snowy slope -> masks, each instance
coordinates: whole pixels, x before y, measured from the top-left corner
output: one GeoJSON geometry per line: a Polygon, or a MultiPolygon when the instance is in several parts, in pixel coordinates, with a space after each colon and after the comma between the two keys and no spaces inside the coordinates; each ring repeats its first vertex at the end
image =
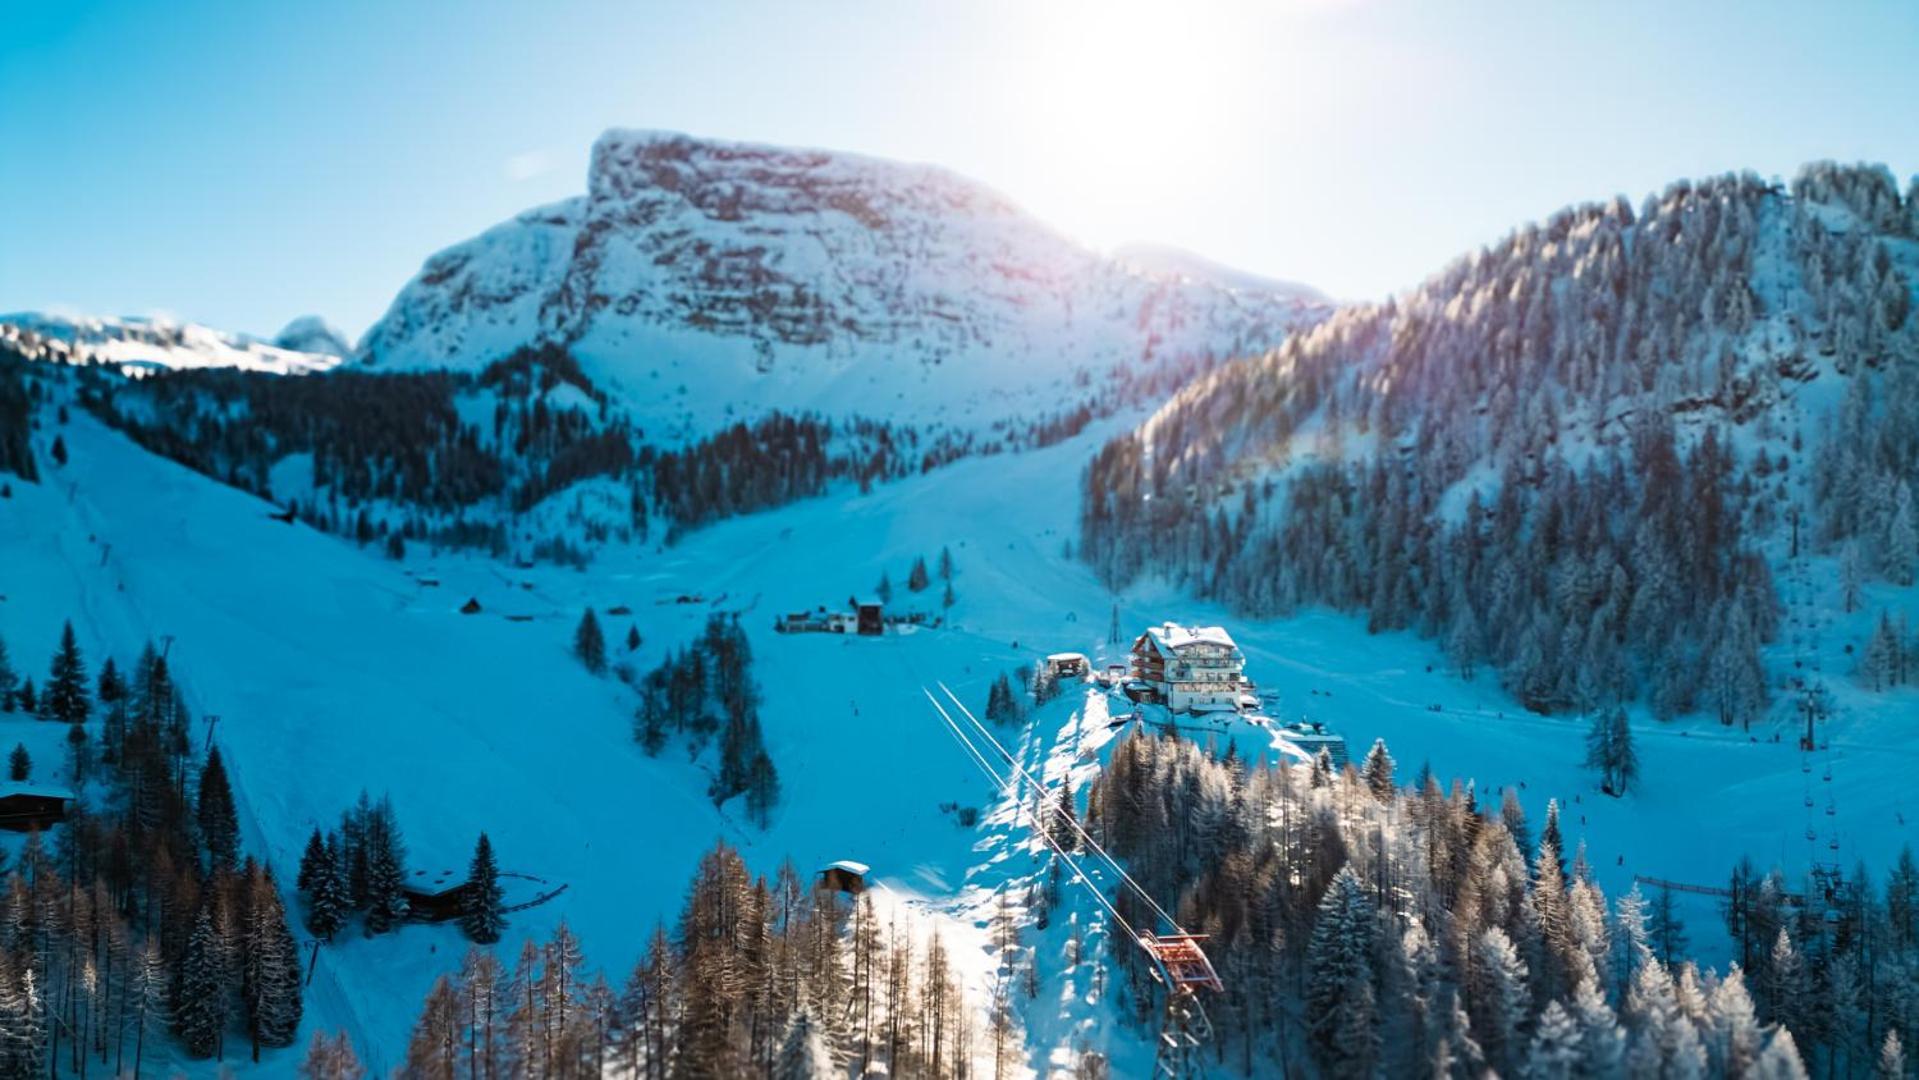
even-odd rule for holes
{"type": "MultiPolygon", "coordinates": [[[[327,370],[341,363],[340,352],[313,351],[320,347],[310,335],[269,344],[245,335],[217,330],[200,324],[145,317],[108,318],[21,313],[0,316],[0,341],[28,358],[114,365],[133,372],[145,369],[230,368],[274,374],[305,374],[327,370]]],[[[303,321],[296,321],[288,330],[298,329],[303,321]]]]}
{"type": "MultiPolygon", "coordinates": [[[[848,491],[708,528],[669,551],[611,547],[585,572],[414,553],[404,564],[268,516],[268,505],[144,452],[77,411],[63,433],[72,463],[0,504],[0,627],[23,671],[43,672],[60,620],[72,615],[89,655],[131,658],[145,639],[169,633],[196,714],[215,713],[252,831],[247,843],[288,868],[311,826],[330,822],[361,788],[392,793],[418,867],[457,863],[484,827],[509,868],[568,884],[559,900],[513,917],[505,949],[565,918],[581,933],[592,962],[618,975],[634,960],[651,920],[673,914],[700,852],[721,835],[740,845],[755,872],[771,872],[788,852],[806,869],[840,857],[869,862],[889,895],[971,943],[976,988],[991,971],[982,928],[996,894],[1043,870],[1010,807],[1000,805],[925,706],[919,687],[941,679],[978,704],[994,674],[1061,648],[1103,658],[1111,595],[1063,550],[1077,512],[1068,493],[1086,457],[1123,419],[1041,452],[969,462],[861,495],[848,491]],[[770,831],[757,833],[705,800],[706,775],[675,749],[649,760],[629,740],[630,692],[584,673],[566,652],[574,623],[583,606],[632,608],[606,622],[611,641],[640,628],[642,670],[693,636],[710,610],[738,611],[754,647],[768,741],[785,789],[770,831]],[[771,615],[858,593],[947,544],[956,558],[956,627],[876,640],[772,634],[771,615]],[[940,804],[988,808],[980,829],[960,829],[940,804]],[[1004,499],[1006,490],[1061,492],[1060,498],[1004,499]],[[470,595],[485,606],[480,616],[456,613],[470,595]]],[[[1125,629],[1169,618],[1228,622],[1248,655],[1249,675],[1282,693],[1278,714],[1327,720],[1359,747],[1385,736],[1403,766],[1474,778],[1483,794],[1519,784],[1529,813],[1560,797],[1570,842],[1584,841],[1607,893],[1623,892],[1634,873],[1714,882],[1743,854],[1796,875],[1807,861],[1805,789],[1836,794],[1837,815],[1820,819],[1820,856],[1831,824],[1844,861],[1882,869],[1907,839],[1913,751],[1903,736],[1919,694],[1867,695],[1835,677],[1842,707],[1816,773],[1802,774],[1785,717],[1746,737],[1706,720],[1661,724],[1636,716],[1644,774],[1630,799],[1598,798],[1582,761],[1583,724],[1521,714],[1489,679],[1466,683],[1446,674],[1433,646],[1404,634],[1366,635],[1362,620],[1318,612],[1257,624],[1145,584],[1118,597],[1125,629]]],[[[348,1027],[382,1071],[396,1063],[419,999],[464,946],[453,928],[410,927],[394,937],[345,940],[324,952],[308,1023],[348,1027]]],[[[1049,960],[1048,985],[1027,1016],[1036,1067],[1072,1038],[1113,1050],[1119,1074],[1134,1075],[1151,1051],[1087,980],[1049,960]]],[[[1035,766],[1088,768],[1106,701],[1068,696],[1036,713],[1030,731],[1006,733],[1035,766]]],[[[1791,601],[1822,621],[1813,659],[1838,676],[1861,628],[1837,616],[1836,575],[1816,559],[1791,601]]],[[[1687,914],[1704,960],[1712,961],[1717,919],[1707,904],[1687,914]]],[[[1875,586],[1869,603],[1919,615],[1914,591],[1875,586]]],[[[1782,642],[1767,660],[1789,666],[1798,651],[1782,642]]],[[[1055,931],[1034,942],[1050,952],[1064,945],[1055,931]]]]}
{"type": "Polygon", "coordinates": [[[728,415],[773,407],[881,415],[897,422],[965,418],[968,423],[1039,413],[1116,379],[1200,356],[1221,358],[1266,346],[1325,312],[1318,294],[1286,286],[1135,265],[1088,252],[1037,223],[999,195],[945,171],[842,154],[700,140],[674,134],[614,130],[595,144],[586,195],[532,211],[430,258],[360,345],[360,361],[378,367],[479,367],[530,341],[568,344],[598,380],[621,386],[650,419],[707,427],[728,415]]]}

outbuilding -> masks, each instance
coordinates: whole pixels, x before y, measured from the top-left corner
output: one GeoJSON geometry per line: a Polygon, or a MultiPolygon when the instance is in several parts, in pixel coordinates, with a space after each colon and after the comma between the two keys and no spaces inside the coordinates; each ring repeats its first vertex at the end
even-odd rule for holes
{"type": "Polygon", "coordinates": [[[884,633],[885,624],[882,604],[877,601],[859,601],[856,606],[856,626],[858,635],[871,636],[878,636],[884,633]]]}
{"type": "Polygon", "coordinates": [[[1064,652],[1047,655],[1046,660],[1048,672],[1056,678],[1084,678],[1090,670],[1090,662],[1085,655],[1075,652],[1064,652]]]}
{"type": "Polygon", "coordinates": [[[416,869],[402,885],[400,891],[408,906],[409,917],[418,921],[435,922],[451,921],[465,913],[470,884],[464,874],[454,870],[429,871],[416,869]]]}
{"type": "Polygon", "coordinates": [[[871,869],[868,865],[850,860],[843,860],[832,863],[819,871],[817,888],[821,891],[830,891],[857,896],[866,890],[865,878],[871,869]]]}
{"type": "Polygon", "coordinates": [[[72,792],[62,788],[16,784],[0,785],[0,828],[15,831],[27,831],[44,828],[63,821],[74,796],[72,792]]]}

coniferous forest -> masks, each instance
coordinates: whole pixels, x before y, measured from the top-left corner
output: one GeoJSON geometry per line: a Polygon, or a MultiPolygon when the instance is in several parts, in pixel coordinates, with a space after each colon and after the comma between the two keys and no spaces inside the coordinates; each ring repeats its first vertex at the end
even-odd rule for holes
{"type": "Polygon", "coordinates": [[[1779,623],[1771,557],[1842,551],[1857,573],[1906,580],[1919,557],[1910,478],[1919,425],[1919,319],[1911,318],[1911,280],[1890,260],[1884,240],[1919,236],[1919,211],[1882,168],[1809,166],[1787,192],[1748,174],[1674,185],[1636,211],[1623,199],[1566,210],[1450,267],[1404,298],[1345,310],[1266,356],[1227,364],[1177,394],[1145,425],[1106,444],[1084,475],[1081,555],[1114,585],[1159,573],[1254,616],[1281,615],[1315,603],[1365,613],[1373,630],[1411,628],[1437,641],[1462,674],[1488,669],[1528,708],[1547,713],[1642,699],[1661,717],[1705,709],[1727,723],[1748,724],[1773,697],[1757,656],[1779,623]],[[1797,409],[1796,399],[1836,380],[1846,387],[1840,409],[1797,409]]]}

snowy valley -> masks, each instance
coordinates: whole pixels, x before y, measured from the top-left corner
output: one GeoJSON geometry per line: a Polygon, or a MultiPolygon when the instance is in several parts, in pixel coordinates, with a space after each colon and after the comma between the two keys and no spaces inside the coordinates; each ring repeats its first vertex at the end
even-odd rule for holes
{"type": "MultiPolygon", "coordinates": [[[[309,978],[297,1047],[267,1050],[258,1070],[292,1075],[312,1032],[343,1032],[374,1074],[496,1059],[543,1075],[757,1075],[811,1054],[845,1075],[1151,1075],[1166,995],[1121,922],[1200,931],[1228,989],[1212,999],[1206,1065],[1222,1075],[1754,1073],[1810,1062],[1855,1074],[1919,1006],[1910,829],[1919,463],[1919,200],[1874,170],[1813,167],[1789,188],[1732,176],[1566,213],[1461,261],[1395,301],[1334,311],[1315,295],[1157,253],[1107,259],[1071,246],[987,191],[942,171],[837,155],[612,131],[595,148],[587,195],[529,213],[434,257],[345,361],[324,325],[291,326],[280,347],[180,326],[162,336],[19,318],[0,343],[0,627],[13,672],[44,682],[66,622],[93,671],[162,649],[192,724],[176,757],[182,791],[219,746],[245,852],[271,867],[296,925],[314,901],[293,870],[363,793],[391,800],[410,880],[462,880],[483,832],[506,875],[499,960],[566,1020],[524,1015],[483,1054],[434,1047],[436,980],[460,970],[471,925],[350,917],[329,942],[299,933],[309,978]],[[1259,704],[1179,717],[1095,681],[1033,678],[1053,653],[1122,666],[1137,635],[1164,621],[1230,628],[1259,704]],[[1618,715],[1637,767],[1604,792],[1588,736],[1618,715]],[[1306,719],[1343,737],[1351,768],[1337,770],[1281,728],[1306,719]],[[816,873],[847,860],[864,866],[861,897],[812,899],[816,873]],[[695,964],[675,1009],[631,1002],[669,979],[659,957],[695,964]],[[770,916],[788,858],[809,916],[770,916]],[[780,633],[790,615],[832,612],[853,632],[780,633]],[[1098,837],[1141,888],[1086,849],[1098,837]],[[860,600],[892,619],[860,634],[860,600]]],[[[27,745],[38,784],[66,774],[63,724],[0,713],[0,746],[27,745]]],[[[91,815],[139,817],[96,768],[91,815]]],[[[209,1068],[163,1041],[166,1064],[209,1068]]],[[[83,728],[105,739],[105,700],[83,728]]]]}

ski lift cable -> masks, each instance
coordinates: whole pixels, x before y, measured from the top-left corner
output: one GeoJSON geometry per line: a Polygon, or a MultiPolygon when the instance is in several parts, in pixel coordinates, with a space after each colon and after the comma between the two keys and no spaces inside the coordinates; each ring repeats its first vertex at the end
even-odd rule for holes
{"type": "MultiPolygon", "coordinates": [[[[1141,943],[1141,937],[1070,853],[1064,851],[1025,805],[1023,799],[1015,799],[1014,804],[1016,813],[1026,814],[1033,826],[1032,831],[1073,870],[1075,879],[1085,887],[1135,943],[1141,943]]],[[[992,769],[943,706],[930,692],[921,688],[953,733],[975,758],[975,764],[996,782],[996,786],[1003,790],[1007,783],[992,769]]]]}
{"type": "MultiPolygon", "coordinates": [[[[1174,916],[1163,907],[1076,819],[1069,819],[1069,823],[1084,843],[1093,851],[1142,899],[1179,934],[1186,933],[1174,916]]],[[[941,688],[986,740],[1026,781],[1037,789],[1043,790],[1043,786],[997,739],[948,687],[941,683],[941,688]]]]}
{"type": "MultiPolygon", "coordinates": [[[[1072,828],[1085,844],[1111,867],[1127,885],[1179,934],[1186,933],[1171,913],[1166,910],[1076,819],[1069,819],[1072,828]]],[[[1038,790],[1044,790],[1044,786],[984,727],[984,725],[942,681],[939,686],[995,750],[1023,777],[1038,790]]]]}

